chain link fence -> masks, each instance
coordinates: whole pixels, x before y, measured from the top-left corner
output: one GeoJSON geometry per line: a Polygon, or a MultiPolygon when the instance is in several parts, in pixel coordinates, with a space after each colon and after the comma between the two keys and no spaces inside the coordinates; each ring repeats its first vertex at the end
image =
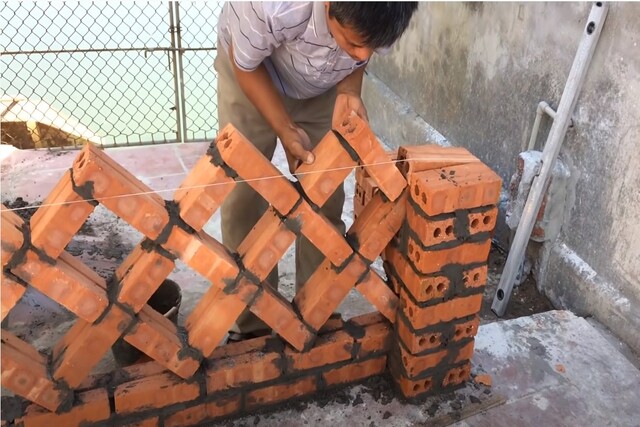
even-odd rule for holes
{"type": "Polygon", "coordinates": [[[213,65],[216,53],[217,23],[222,6],[221,2],[44,2],[27,2],[9,1],[0,4],[0,52],[2,97],[0,111],[2,142],[24,148],[81,146],[87,140],[105,146],[195,141],[213,139],[217,131],[216,92],[216,77],[213,65]]]}

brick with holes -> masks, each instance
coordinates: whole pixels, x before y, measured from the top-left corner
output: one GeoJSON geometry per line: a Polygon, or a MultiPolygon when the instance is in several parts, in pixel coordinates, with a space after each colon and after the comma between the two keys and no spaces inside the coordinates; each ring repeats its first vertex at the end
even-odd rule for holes
{"type": "Polygon", "coordinates": [[[143,234],[152,239],[156,239],[169,222],[169,215],[166,209],[164,200],[129,172],[110,158],[106,154],[91,143],[86,143],[73,165],[73,178],[80,191],[87,192],[87,197],[93,197],[105,206],[143,234]]]}
{"type": "Polygon", "coordinates": [[[403,298],[402,291],[400,298],[403,316],[406,318],[414,329],[422,329],[429,326],[444,322],[449,322],[453,320],[473,315],[479,312],[482,304],[482,294],[477,294],[453,299],[438,304],[425,307],[420,307],[413,302],[408,298],[403,298]]]}
{"type": "Polygon", "coordinates": [[[441,346],[444,341],[442,332],[438,331],[421,332],[417,332],[411,328],[407,321],[403,317],[399,317],[395,324],[399,339],[411,354],[418,354],[433,350],[441,346]]]}
{"type": "Polygon", "coordinates": [[[469,163],[466,164],[410,174],[409,181],[410,194],[414,203],[418,205],[422,211],[431,216],[453,212],[460,209],[470,209],[482,206],[495,205],[499,199],[501,187],[501,178],[483,163],[469,163]]]}
{"type": "Polygon", "coordinates": [[[50,379],[47,370],[47,359],[29,344],[21,340],[14,335],[7,331],[3,330],[2,335],[1,357],[2,369],[2,386],[16,394],[25,398],[51,411],[56,411],[63,402],[70,397],[70,392],[50,379]]]}
{"type": "Polygon", "coordinates": [[[93,204],[84,200],[85,199],[74,190],[71,169],[64,174],[64,175],[32,217],[30,221],[31,231],[31,241],[34,246],[42,250],[51,258],[57,258],[81,227],[92,212],[94,208],[93,204]]]}
{"type": "Polygon", "coordinates": [[[223,202],[235,186],[235,180],[227,175],[223,168],[215,165],[211,155],[204,155],[198,161],[174,194],[174,200],[178,203],[180,216],[186,223],[197,231],[200,231],[223,202]]]}
{"type": "Polygon", "coordinates": [[[412,238],[414,237],[408,237],[408,259],[416,270],[422,274],[427,274],[436,273],[442,271],[445,266],[452,265],[465,265],[477,263],[484,263],[487,261],[491,245],[490,238],[480,242],[475,242],[465,243],[455,247],[443,249],[428,249],[423,247],[412,238]]]}
{"type": "Polygon", "coordinates": [[[393,201],[400,196],[407,184],[404,178],[396,166],[394,162],[389,161],[389,157],[378,140],[373,132],[365,121],[352,112],[349,116],[344,118],[342,122],[338,125],[337,130],[355,151],[360,159],[360,164],[364,166],[367,172],[374,180],[377,184],[380,190],[389,199],[393,201]]]}
{"type": "Polygon", "coordinates": [[[356,160],[352,159],[349,153],[340,143],[333,131],[329,131],[313,150],[315,161],[311,164],[303,164],[297,168],[296,175],[305,193],[310,200],[319,207],[323,206],[336,190],[343,182],[357,164],[356,160]]]}
{"type": "Polygon", "coordinates": [[[1,232],[1,258],[3,267],[7,265],[11,260],[15,253],[21,249],[25,241],[25,239],[22,228],[24,223],[20,217],[13,212],[8,210],[3,204],[2,206],[1,221],[0,220],[1,232]]]}
{"type": "Polygon", "coordinates": [[[287,361],[287,365],[288,369],[294,372],[316,368],[331,364],[344,361],[351,359],[354,342],[354,338],[345,331],[338,331],[321,336],[315,342],[312,348],[304,352],[300,352],[290,349],[285,349],[284,356],[287,361]]]}
{"type": "Polygon", "coordinates": [[[450,345],[437,351],[421,355],[414,355],[409,352],[401,345],[397,343],[393,345],[389,357],[395,358],[397,366],[401,368],[401,374],[409,379],[416,380],[430,375],[450,365],[455,365],[471,359],[474,349],[474,341],[472,340],[461,345],[455,346],[450,345]]]}
{"type": "Polygon", "coordinates": [[[387,285],[378,274],[370,270],[363,279],[356,284],[355,288],[360,293],[386,317],[391,323],[395,322],[396,312],[398,305],[398,296],[387,285]]]}

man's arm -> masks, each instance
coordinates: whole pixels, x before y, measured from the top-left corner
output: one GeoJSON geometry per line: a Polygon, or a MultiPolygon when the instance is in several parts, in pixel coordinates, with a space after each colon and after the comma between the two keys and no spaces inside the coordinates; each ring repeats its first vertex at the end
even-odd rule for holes
{"type": "Polygon", "coordinates": [[[332,122],[334,129],[340,124],[339,121],[353,110],[363,119],[368,122],[368,117],[366,109],[361,98],[362,85],[366,64],[356,70],[340,82],[336,87],[337,93],[332,122]]]}
{"type": "Polygon", "coordinates": [[[263,62],[254,71],[243,71],[236,64],[233,54],[233,47],[229,46],[229,54],[236,78],[241,88],[245,94],[275,132],[281,141],[286,152],[290,170],[294,171],[300,162],[313,163],[314,158],[311,152],[312,145],[307,134],[292,121],[284,106],[281,96],[278,92],[263,62]]]}

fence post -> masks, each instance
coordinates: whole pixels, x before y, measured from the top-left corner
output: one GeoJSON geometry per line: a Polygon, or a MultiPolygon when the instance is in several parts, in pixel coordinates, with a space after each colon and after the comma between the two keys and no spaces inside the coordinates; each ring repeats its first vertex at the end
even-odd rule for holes
{"type": "Polygon", "coordinates": [[[177,46],[177,38],[176,34],[178,30],[174,22],[174,1],[169,1],[169,16],[170,20],[169,31],[171,36],[172,60],[171,64],[173,73],[175,98],[174,107],[176,114],[176,139],[181,142],[184,142],[183,136],[182,109],[181,97],[180,93],[181,87],[179,82],[178,63],[178,57],[176,48],[177,46]]]}

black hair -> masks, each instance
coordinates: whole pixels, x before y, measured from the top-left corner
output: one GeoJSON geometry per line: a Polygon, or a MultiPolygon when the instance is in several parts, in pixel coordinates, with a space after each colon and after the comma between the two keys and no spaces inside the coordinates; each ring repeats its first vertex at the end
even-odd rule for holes
{"type": "Polygon", "coordinates": [[[349,27],[362,37],[366,46],[373,49],[391,46],[404,32],[408,26],[412,16],[417,9],[419,2],[330,2],[329,9],[329,17],[335,19],[340,25],[349,27]]]}

